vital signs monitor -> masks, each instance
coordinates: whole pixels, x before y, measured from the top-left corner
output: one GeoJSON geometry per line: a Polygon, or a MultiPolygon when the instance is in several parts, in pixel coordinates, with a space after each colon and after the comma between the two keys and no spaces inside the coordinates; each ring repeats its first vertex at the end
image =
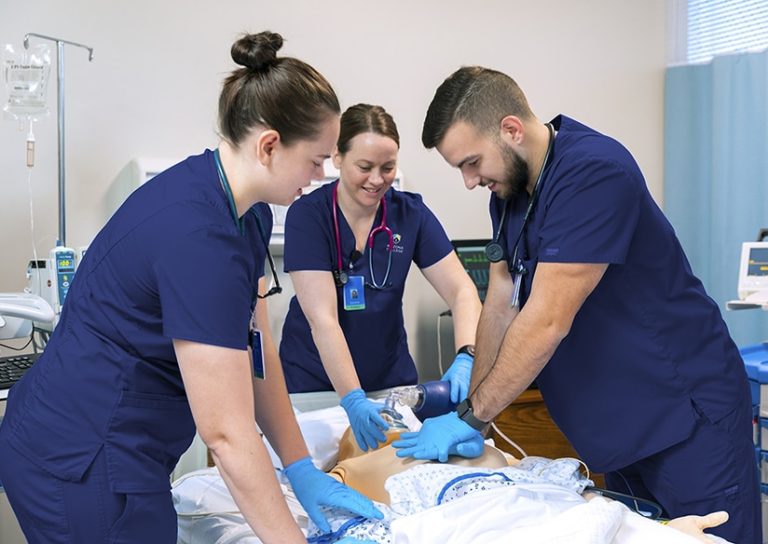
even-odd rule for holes
{"type": "Polygon", "coordinates": [[[768,306],[768,242],[745,242],[742,246],[738,287],[739,301],[728,301],[728,309],[734,309],[759,306],[768,306]]]}

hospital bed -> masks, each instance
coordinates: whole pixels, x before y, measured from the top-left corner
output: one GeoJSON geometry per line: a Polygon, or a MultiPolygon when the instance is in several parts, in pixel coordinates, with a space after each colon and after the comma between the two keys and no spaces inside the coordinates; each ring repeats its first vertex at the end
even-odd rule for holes
{"type": "MultiPolygon", "coordinates": [[[[400,544],[521,542],[534,544],[548,542],[637,544],[651,542],[655,544],[690,544],[701,541],[688,535],[644,518],[619,503],[598,497],[588,501],[573,490],[546,482],[518,482],[514,485],[486,485],[433,507],[434,493],[407,480],[435,482],[444,471],[459,468],[436,464],[417,467],[387,479],[387,489],[392,497],[391,506],[379,505],[386,517],[376,526],[357,526],[358,534],[351,530],[345,536],[368,537],[378,542],[400,544]],[[437,471],[426,475],[411,475],[417,468],[422,471],[437,471]],[[397,478],[398,482],[394,494],[390,487],[397,478]],[[408,494],[408,489],[421,490],[408,494]]],[[[178,543],[183,544],[257,544],[261,542],[253,533],[238,510],[216,468],[211,467],[186,474],[173,483],[173,497],[179,524],[178,543]]],[[[326,471],[335,464],[339,441],[348,425],[345,413],[338,405],[338,397],[333,393],[292,395],[299,423],[314,463],[326,471]]],[[[291,512],[305,534],[314,535],[311,523],[289,487],[283,483],[282,488],[291,512]]],[[[418,420],[404,408],[405,421],[413,430],[419,426],[418,420]]],[[[278,479],[281,475],[279,459],[269,447],[278,479]]],[[[334,531],[345,522],[344,518],[332,517],[331,526],[334,531]]],[[[726,542],[713,536],[712,542],[726,542]]]]}

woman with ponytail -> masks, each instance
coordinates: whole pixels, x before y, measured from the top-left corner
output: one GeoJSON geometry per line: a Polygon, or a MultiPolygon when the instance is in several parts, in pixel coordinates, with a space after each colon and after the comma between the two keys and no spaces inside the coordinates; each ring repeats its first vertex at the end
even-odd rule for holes
{"type": "Polygon", "coordinates": [[[314,468],[294,417],[268,323],[264,274],[272,219],[267,203],[289,204],[311,179],[323,177],[323,161],[330,155],[339,133],[339,103],[325,77],[301,60],[276,55],[283,41],[279,34],[265,32],[241,37],[232,47],[232,59],[241,66],[225,79],[219,101],[220,142],[216,148],[188,158],[139,187],[124,203],[95,238],[70,289],[61,318],[43,355],[10,392],[6,416],[0,428],[0,479],[27,539],[32,543],[175,542],[177,530],[170,490],[170,473],[198,430],[244,516],[262,542],[305,542],[285,502],[256,422],[279,454],[297,498],[321,529],[328,527],[319,507],[332,506],[366,516],[381,516],[370,501],[314,468]]]}

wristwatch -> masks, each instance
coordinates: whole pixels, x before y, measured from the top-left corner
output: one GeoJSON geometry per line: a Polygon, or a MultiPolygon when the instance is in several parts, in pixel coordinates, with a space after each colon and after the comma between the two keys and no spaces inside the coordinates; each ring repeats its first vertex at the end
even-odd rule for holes
{"type": "Polygon", "coordinates": [[[468,344],[461,347],[457,350],[457,355],[463,353],[469,355],[473,357],[475,356],[475,346],[472,344],[468,344]]]}
{"type": "Polygon", "coordinates": [[[475,416],[473,411],[472,404],[468,397],[457,406],[456,410],[459,418],[476,430],[480,431],[489,424],[487,422],[482,421],[475,416]]]}

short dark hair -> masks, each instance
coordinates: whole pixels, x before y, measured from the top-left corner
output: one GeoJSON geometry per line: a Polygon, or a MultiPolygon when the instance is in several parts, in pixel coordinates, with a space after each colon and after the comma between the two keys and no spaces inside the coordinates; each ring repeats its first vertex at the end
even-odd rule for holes
{"type": "Polygon", "coordinates": [[[340,132],[337,144],[338,151],[342,154],[348,152],[350,140],[359,134],[366,133],[373,133],[388,137],[395,141],[399,149],[399,135],[396,124],[390,114],[381,106],[360,103],[350,107],[342,114],[340,124],[340,132]]]}
{"type": "Polygon", "coordinates": [[[423,127],[422,143],[428,150],[440,144],[449,128],[457,121],[464,121],[476,127],[480,132],[491,133],[498,130],[501,119],[508,115],[514,115],[526,120],[532,118],[533,114],[521,89],[512,78],[500,72],[479,66],[461,67],[447,78],[438,88],[427,112],[423,127]]]}
{"type": "Polygon", "coordinates": [[[328,81],[310,65],[292,57],[277,57],[277,51],[282,47],[283,39],[280,34],[266,31],[256,34],[245,34],[232,45],[231,54],[234,61],[244,67],[234,70],[224,81],[219,100],[218,120],[221,136],[236,147],[256,125],[276,130],[280,135],[282,142],[288,145],[298,140],[312,139],[319,134],[322,123],[331,116],[340,114],[338,98],[328,81]]]}

